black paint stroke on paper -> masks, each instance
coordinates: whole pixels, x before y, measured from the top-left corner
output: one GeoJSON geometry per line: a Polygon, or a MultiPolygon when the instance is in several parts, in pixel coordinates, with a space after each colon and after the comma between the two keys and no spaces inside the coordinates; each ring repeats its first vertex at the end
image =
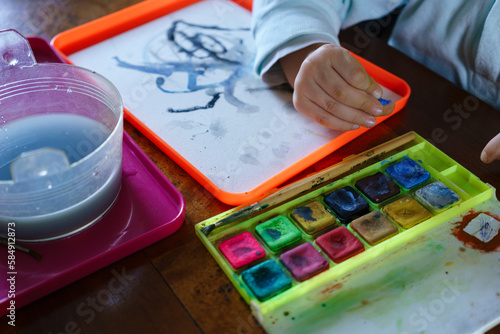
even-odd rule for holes
{"type": "MultiPolygon", "coordinates": [[[[205,90],[210,99],[205,105],[189,107],[184,109],[178,109],[168,108],[169,113],[180,113],[213,108],[221,96],[230,104],[247,113],[255,112],[259,108],[247,104],[235,96],[236,82],[252,73],[253,52],[247,49],[243,39],[225,34],[217,36],[217,32],[240,32],[249,31],[249,28],[225,28],[217,26],[209,26],[189,23],[183,20],[178,20],[173,22],[171,26],[166,33],[167,40],[178,54],[186,55],[186,61],[170,61],[162,63],[146,63],[139,65],[131,64],[114,57],[118,66],[140,71],[146,73],[158,74],[155,84],[158,89],[164,93],[175,94],[190,93],[205,90]],[[173,90],[165,87],[167,77],[184,72],[187,76],[187,84],[185,89],[173,90]],[[214,83],[199,84],[199,78],[207,78],[210,72],[221,70],[231,73],[226,77],[214,83]]],[[[283,87],[277,87],[279,91],[283,87]]]]}
{"type": "Polygon", "coordinates": [[[171,108],[168,109],[168,112],[172,113],[176,113],[189,112],[202,109],[209,109],[213,108],[215,104],[220,97],[221,94],[223,94],[219,92],[219,93],[214,94],[212,100],[211,100],[204,106],[197,106],[189,108],[184,109],[180,109],[176,110],[171,108]]]}

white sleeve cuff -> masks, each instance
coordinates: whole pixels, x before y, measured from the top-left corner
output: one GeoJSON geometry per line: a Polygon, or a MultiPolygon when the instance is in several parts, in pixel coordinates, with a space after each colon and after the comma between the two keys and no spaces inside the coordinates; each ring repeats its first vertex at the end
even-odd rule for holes
{"type": "Polygon", "coordinates": [[[313,44],[322,43],[339,44],[337,40],[330,38],[325,35],[304,35],[306,36],[301,36],[289,41],[269,55],[263,63],[260,75],[262,80],[266,83],[272,85],[276,85],[286,83],[287,80],[282,70],[279,60],[289,54],[309,46],[313,44]]]}

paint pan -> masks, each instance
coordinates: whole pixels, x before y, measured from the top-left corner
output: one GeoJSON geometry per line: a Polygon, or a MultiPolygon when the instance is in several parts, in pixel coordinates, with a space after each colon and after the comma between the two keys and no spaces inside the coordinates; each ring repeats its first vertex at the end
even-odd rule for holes
{"type": "Polygon", "coordinates": [[[364,251],[364,246],[345,226],[341,226],[317,238],[316,243],[326,255],[336,263],[339,263],[344,261],[363,251],[364,251]]]}
{"type": "Polygon", "coordinates": [[[372,246],[397,234],[398,232],[398,228],[385,215],[378,211],[375,210],[351,222],[350,227],[370,245],[372,246]]]}
{"type": "Polygon", "coordinates": [[[440,181],[436,181],[420,189],[418,189],[415,193],[416,198],[431,210],[436,211],[440,211],[444,210],[453,205],[458,204],[461,200],[460,196],[440,181]]]}
{"type": "Polygon", "coordinates": [[[256,232],[271,251],[276,251],[287,246],[299,241],[302,235],[298,228],[285,216],[281,215],[259,224],[256,228],[256,232]]]}
{"type": "Polygon", "coordinates": [[[406,189],[409,189],[419,185],[424,182],[430,179],[431,176],[430,173],[421,166],[415,161],[411,159],[405,158],[397,163],[393,164],[386,169],[386,172],[393,180],[406,189]]]}
{"type": "MultiPolygon", "coordinates": [[[[325,183],[289,200],[268,208],[262,212],[213,230],[207,237],[202,231],[203,227],[218,221],[229,213],[218,215],[196,225],[196,233],[219,264],[241,295],[250,305],[255,316],[268,332],[281,332],[294,325],[292,318],[285,315],[317,307],[317,300],[334,300],[339,286],[334,283],[352,270],[396,247],[405,244],[421,234],[486,201],[493,196],[494,190],[420,136],[417,136],[401,149],[387,152],[383,159],[337,180],[325,183]],[[237,247],[254,251],[259,244],[265,251],[265,256],[254,257],[242,267],[235,268],[233,256],[222,250],[226,245],[243,234],[248,235],[237,247]],[[378,184],[388,191],[378,192],[373,189],[378,184]]],[[[478,229],[474,224],[470,229],[478,229]]]]}
{"type": "Polygon", "coordinates": [[[296,281],[302,282],[323,271],[329,267],[329,263],[321,253],[310,243],[305,243],[280,255],[280,261],[296,281]]]}
{"type": "Polygon", "coordinates": [[[354,218],[367,213],[369,208],[369,204],[366,200],[360,193],[355,191],[351,186],[346,186],[332,192],[324,197],[324,201],[327,206],[332,210],[341,222],[346,223],[354,218]]]}
{"type": "Polygon", "coordinates": [[[332,226],[335,222],[335,216],[327,210],[321,202],[317,201],[313,201],[297,208],[292,211],[291,216],[296,222],[306,233],[311,235],[328,227],[332,226]]]}
{"type": "Polygon", "coordinates": [[[387,205],[382,208],[383,212],[393,221],[405,229],[410,228],[419,223],[431,217],[431,213],[424,207],[416,201],[412,196],[406,196],[387,205]]]}
{"type": "Polygon", "coordinates": [[[372,175],[367,176],[359,180],[355,183],[357,189],[362,193],[372,202],[377,204],[389,199],[399,194],[400,190],[398,186],[387,176],[380,172],[378,172],[372,175]]]}
{"type": "Polygon", "coordinates": [[[219,244],[219,249],[234,269],[239,269],[265,257],[265,251],[264,249],[253,236],[250,232],[243,232],[219,244]]]}
{"type": "Polygon", "coordinates": [[[273,260],[268,260],[243,272],[241,276],[243,281],[245,282],[247,286],[259,300],[265,300],[287,289],[292,286],[292,280],[287,276],[282,268],[273,260]]]}

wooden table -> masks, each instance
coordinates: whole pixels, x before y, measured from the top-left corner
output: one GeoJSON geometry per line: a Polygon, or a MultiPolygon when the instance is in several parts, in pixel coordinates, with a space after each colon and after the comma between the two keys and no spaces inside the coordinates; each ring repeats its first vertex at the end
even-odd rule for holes
{"type": "MultiPolygon", "coordinates": [[[[230,208],[216,199],[131,125],[126,122],[125,129],[184,196],[187,204],[185,222],[176,233],[18,310],[16,314],[16,327],[8,326],[6,316],[0,320],[0,333],[250,333],[255,334],[263,332],[251,315],[250,310],[194,233],[194,225],[230,208]],[[107,288],[116,273],[122,274],[122,285],[105,306],[99,303],[99,294],[107,288]]],[[[485,144],[500,131],[500,112],[482,102],[390,47],[367,31],[357,27],[342,34],[343,45],[407,81],[412,89],[412,95],[404,110],[316,164],[302,174],[322,169],[345,156],[363,151],[409,131],[416,131],[484,181],[496,187],[500,188],[500,162],[487,165],[480,162],[479,155],[485,144]],[[452,122],[449,113],[449,109],[455,110],[452,122]]],[[[3,0],[0,15],[0,29],[12,28],[27,36],[38,36],[50,39],[57,33],[134,4],[138,0],[47,0],[43,1],[23,0],[3,0]]],[[[490,332],[500,334],[500,326],[490,332]]]]}

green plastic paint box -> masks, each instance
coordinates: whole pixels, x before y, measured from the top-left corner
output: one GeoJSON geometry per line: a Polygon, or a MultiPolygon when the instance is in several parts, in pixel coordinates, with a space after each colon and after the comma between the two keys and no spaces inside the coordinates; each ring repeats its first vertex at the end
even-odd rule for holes
{"type": "Polygon", "coordinates": [[[195,225],[196,233],[238,291],[251,308],[255,317],[268,332],[279,332],[289,326],[294,317],[335,299],[337,292],[337,280],[371,261],[375,261],[391,249],[408,244],[423,233],[463,213],[493,197],[495,189],[482,181],[419,135],[415,134],[415,139],[397,149],[387,152],[374,162],[339,179],[332,180],[282,204],[270,207],[242,220],[214,229],[208,236],[203,233],[202,228],[212,224],[235,212],[236,208],[195,225]],[[242,242],[222,255],[218,245],[245,232],[265,250],[265,255],[253,258],[249,248],[242,242]],[[288,241],[280,244],[281,233],[279,228],[273,229],[273,220],[287,218],[293,229],[301,234],[290,239],[289,226],[283,236],[288,241]],[[323,224],[320,230],[309,230],[304,228],[304,221],[313,221],[327,212],[333,216],[334,224],[323,224]],[[388,198],[379,203],[373,203],[365,193],[387,192],[388,188],[387,182],[391,183],[391,192],[388,198]],[[384,229],[390,221],[391,233],[384,236],[378,220],[370,221],[374,210],[383,215],[384,229]],[[249,264],[236,270],[230,263],[230,257],[245,258],[249,264]],[[270,260],[274,262],[272,271],[259,270],[255,266],[270,260]],[[363,229],[353,229],[350,224],[354,220],[363,220],[368,219],[362,223],[363,229]],[[297,272],[310,278],[300,282],[295,279],[297,272]],[[322,204],[320,213],[314,212],[313,202],[322,204]],[[411,180],[409,189],[402,186],[405,178],[411,180]],[[311,254],[311,246],[296,248],[309,242],[315,249],[311,254]],[[302,212],[300,222],[293,213],[302,212]],[[341,260],[334,261],[331,254],[338,255],[341,260]],[[351,209],[357,211],[356,215],[348,216],[351,209]],[[279,270],[279,280],[273,278],[279,270]],[[253,280],[243,280],[251,274],[253,280]],[[394,191],[393,182],[398,189],[394,191]],[[380,239],[374,242],[374,236],[380,239]]]}

